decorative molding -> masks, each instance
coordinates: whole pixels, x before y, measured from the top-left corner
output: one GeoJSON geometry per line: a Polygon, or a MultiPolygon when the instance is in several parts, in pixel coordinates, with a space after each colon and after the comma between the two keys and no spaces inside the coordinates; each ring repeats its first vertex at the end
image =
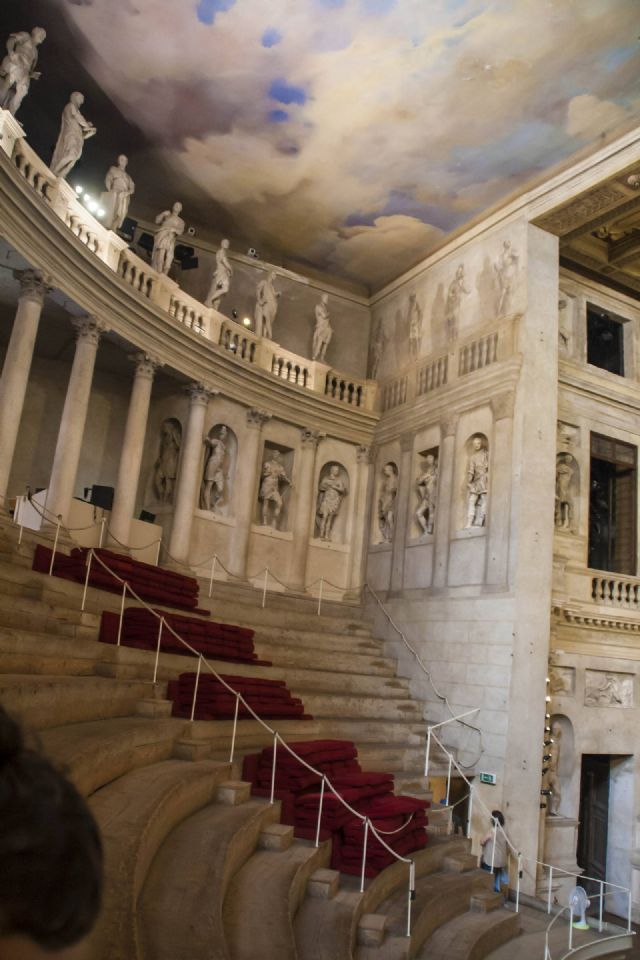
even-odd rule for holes
{"type": "Polygon", "coordinates": [[[559,605],[552,605],[552,614],[555,619],[577,627],[613,630],[628,633],[640,633],[640,619],[633,621],[599,615],[588,614],[559,605]]]}
{"type": "Polygon", "coordinates": [[[51,278],[45,275],[42,271],[28,268],[24,270],[13,270],[13,276],[20,282],[20,291],[19,300],[27,300],[42,305],[46,294],[53,288],[53,283],[51,278]]]}
{"type": "Polygon", "coordinates": [[[629,194],[613,184],[605,184],[595,188],[588,193],[566,204],[559,209],[543,217],[537,222],[539,226],[557,235],[562,236],[583,225],[604,212],[611,211],[629,199],[629,194]]]}
{"type": "Polygon", "coordinates": [[[75,336],[77,341],[89,342],[93,345],[98,346],[101,335],[109,329],[108,325],[102,320],[91,316],[85,317],[75,317],[71,318],[71,322],[76,332],[75,336]]]}

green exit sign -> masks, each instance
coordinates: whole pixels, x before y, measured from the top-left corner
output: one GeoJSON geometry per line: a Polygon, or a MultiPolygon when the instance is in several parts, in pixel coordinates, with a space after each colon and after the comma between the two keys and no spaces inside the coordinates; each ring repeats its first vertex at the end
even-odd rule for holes
{"type": "Polygon", "coordinates": [[[481,783],[496,785],[497,781],[497,778],[495,774],[487,772],[479,772],[479,779],[481,783]]]}

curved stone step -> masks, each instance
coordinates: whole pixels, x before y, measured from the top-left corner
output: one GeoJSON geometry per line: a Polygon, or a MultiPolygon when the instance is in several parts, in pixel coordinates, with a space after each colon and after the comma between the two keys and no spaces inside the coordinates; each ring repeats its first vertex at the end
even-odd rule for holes
{"type": "Polygon", "coordinates": [[[255,960],[256,955],[281,960],[297,960],[296,946],[293,928],[293,919],[303,896],[308,878],[319,867],[326,866],[330,858],[330,843],[323,843],[317,848],[303,841],[295,841],[288,849],[279,851],[258,850],[235,875],[228,888],[223,911],[225,934],[231,960],[255,960]]]}
{"type": "Polygon", "coordinates": [[[254,799],[236,806],[229,806],[218,803],[207,806],[178,825],[167,838],[153,861],[139,901],[138,928],[142,960],[177,960],[188,943],[188,960],[228,960],[229,956],[225,941],[222,915],[224,897],[231,878],[254,851],[261,831],[266,825],[279,819],[280,805],[254,799]]]}
{"type": "Polygon", "coordinates": [[[167,760],[129,773],[92,795],[89,802],[102,834],[105,852],[105,882],[103,904],[98,921],[90,936],[90,954],[94,960],[136,960],[139,956],[136,922],[137,901],[150,865],[161,844],[177,824],[212,801],[218,784],[229,778],[231,765],[210,761],[186,762],[178,760],[167,760]]]}
{"type": "MultiPolygon", "coordinates": [[[[315,669],[331,670],[334,666],[338,655],[336,651],[313,650],[298,648],[293,644],[281,643],[266,644],[257,639],[255,643],[255,649],[260,658],[267,659],[282,666],[303,667],[309,668],[311,663],[315,669]]],[[[345,649],[339,653],[341,669],[346,672],[371,674],[395,678],[396,672],[395,662],[381,653],[359,653],[350,649],[345,649]]]]}
{"type": "Polygon", "coordinates": [[[46,753],[62,768],[81,793],[87,796],[131,770],[171,758],[175,740],[182,735],[186,722],[178,719],[149,719],[133,716],[76,723],[40,731],[39,738],[46,753]]]}
{"type": "MultiPolygon", "coordinates": [[[[304,695],[305,710],[313,716],[319,718],[331,717],[352,718],[368,718],[398,720],[417,723],[422,720],[423,705],[408,698],[391,698],[361,697],[328,693],[309,692],[304,695]]],[[[298,692],[292,690],[294,695],[298,692]]]]}
{"type": "Polygon", "coordinates": [[[469,912],[443,925],[425,943],[417,956],[417,960],[483,960],[490,953],[519,935],[521,929],[518,914],[501,909],[486,913],[469,912]]]}

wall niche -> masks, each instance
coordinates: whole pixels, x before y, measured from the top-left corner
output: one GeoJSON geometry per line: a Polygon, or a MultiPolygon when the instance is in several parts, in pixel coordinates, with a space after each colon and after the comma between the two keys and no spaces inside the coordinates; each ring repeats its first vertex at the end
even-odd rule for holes
{"type": "Polygon", "coordinates": [[[269,526],[278,531],[287,531],[289,527],[289,513],[294,455],[293,449],[273,441],[266,441],[264,446],[255,515],[257,524],[269,526]]]}
{"type": "Polygon", "coordinates": [[[573,455],[564,451],[557,454],[556,459],[554,522],[556,530],[565,533],[577,533],[579,525],[580,476],[578,463],[573,455]]]}
{"type": "Polygon", "coordinates": [[[235,433],[225,424],[218,423],[210,429],[204,441],[205,451],[199,498],[199,508],[212,514],[227,517],[232,513],[233,488],[237,458],[238,445],[235,433]]]}
{"type": "Polygon", "coordinates": [[[387,460],[378,469],[378,474],[376,479],[374,509],[374,514],[372,526],[372,542],[377,545],[392,543],[396,519],[397,497],[399,478],[399,470],[396,461],[387,460]]]}
{"type": "Polygon", "coordinates": [[[182,425],[178,419],[170,417],[163,420],[159,433],[158,453],[153,466],[151,481],[151,495],[153,503],[168,507],[173,505],[182,439],[182,425]]]}
{"type": "Polygon", "coordinates": [[[328,461],[322,467],[318,479],[315,514],[314,536],[326,542],[345,543],[347,530],[348,508],[345,502],[349,494],[350,486],[348,472],[342,464],[336,461],[328,461]]]}
{"type": "Polygon", "coordinates": [[[439,447],[435,446],[418,452],[417,457],[417,470],[414,483],[412,502],[412,538],[430,539],[434,533],[435,517],[437,508],[439,461],[439,447]]]}
{"type": "Polygon", "coordinates": [[[461,488],[462,510],[462,525],[464,529],[473,532],[482,532],[486,526],[488,505],[490,470],[489,447],[488,437],[483,433],[475,432],[466,440],[464,447],[464,461],[463,466],[464,474],[461,488]]]}

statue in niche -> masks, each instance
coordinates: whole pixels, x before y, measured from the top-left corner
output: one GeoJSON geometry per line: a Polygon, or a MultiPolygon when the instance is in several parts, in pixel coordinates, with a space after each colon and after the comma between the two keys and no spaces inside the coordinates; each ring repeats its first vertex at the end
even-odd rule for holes
{"type": "Polygon", "coordinates": [[[494,266],[498,289],[497,316],[501,317],[505,315],[508,307],[517,276],[519,256],[512,248],[510,240],[504,240],[503,249],[494,266]]]}
{"type": "Polygon", "coordinates": [[[222,239],[220,247],[216,253],[216,268],[212,278],[210,288],[205,301],[205,305],[218,310],[221,300],[228,292],[230,288],[231,279],[233,275],[233,268],[228,258],[227,253],[229,249],[230,243],[228,239],[222,239]]]}
{"type": "Polygon", "coordinates": [[[420,501],[415,514],[416,521],[422,530],[423,534],[433,534],[436,504],[436,491],[438,471],[438,465],[435,455],[427,454],[422,472],[417,479],[417,484],[420,501]]]}
{"type": "Polygon", "coordinates": [[[325,362],[326,351],[331,340],[333,331],[330,322],[330,318],[328,308],[328,294],[324,293],[321,297],[320,301],[315,308],[315,327],[313,335],[312,352],[312,358],[314,361],[325,362]]]}
{"type": "Polygon", "coordinates": [[[472,442],[472,451],[468,461],[467,474],[467,528],[484,527],[486,522],[486,510],[488,491],[489,467],[488,453],[483,438],[475,435],[472,442]]]}
{"type": "Polygon", "coordinates": [[[153,482],[154,491],[159,501],[163,503],[172,503],[177,473],[182,434],[179,422],[172,418],[168,418],[162,424],[160,434],[160,448],[158,457],[154,465],[153,482]]]}
{"type": "Polygon", "coordinates": [[[422,342],[422,311],[417,301],[415,292],[410,294],[409,299],[408,315],[409,325],[409,350],[412,360],[417,360],[419,356],[422,342]]]}
{"type": "Polygon", "coordinates": [[[389,544],[392,540],[395,522],[395,508],[398,486],[398,469],[395,463],[387,462],[382,469],[382,480],[377,507],[379,528],[384,542],[389,544]]]}
{"type": "Polygon", "coordinates": [[[162,274],[168,274],[174,258],[176,239],[184,234],[185,228],[185,222],[180,216],[183,205],[179,202],[174,202],[171,211],[167,210],[163,211],[155,218],[155,222],[159,227],[154,236],[151,264],[152,268],[162,274]]]}
{"type": "Polygon", "coordinates": [[[224,464],[226,453],[227,427],[222,424],[217,437],[205,436],[203,441],[207,449],[208,455],[205,466],[200,497],[201,508],[215,513],[218,502],[226,499],[227,478],[224,472],[224,464]]]}
{"type": "Polygon", "coordinates": [[[274,283],[277,274],[272,270],[266,279],[259,282],[256,289],[255,324],[255,334],[269,339],[273,339],[273,324],[277,315],[278,303],[281,292],[275,290],[274,283]]]}
{"type": "Polygon", "coordinates": [[[572,463],[573,459],[570,454],[561,454],[557,456],[555,491],[555,527],[564,530],[571,530],[573,517],[573,504],[571,487],[574,471],[572,463]]]}
{"type": "Polygon", "coordinates": [[[84,102],[84,97],[82,93],[76,91],[71,94],[69,102],[63,109],[59,135],[50,164],[50,169],[54,175],[63,179],[67,176],[81,156],[85,140],[97,133],[97,128],[91,123],[85,119],[80,110],[84,102]]]}
{"type": "Polygon", "coordinates": [[[320,538],[331,542],[333,525],[341,507],[343,499],[347,494],[347,487],[340,475],[340,467],[336,464],[331,464],[329,474],[320,481],[318,492],[318,506],[317,510],[319,531],[320,538]]]}
{"type": "Polygon", "coordinates": [[[619,679],[615,674],[609,673],[600,674],[587,671],[585,679],[585,705],[592,706],[629,706],[627,694],[622,688],[619,679]]]}
{"type": "Polygon", "coordinates": [[[571,317],[568,310],[569,304],[569,300],[564,297],[558,300],[559,319],[558,336],[559,348],[561,352],[568,355],[570,351],[571,341],[571,331],[570,327],[571,321],[571,317]]]}
{"type": "Polygon", "coordinates": [[[135,185],[133,180],[126,170],[128,162],[127,156],[123,154],[118,156],[116,165],[111,166],[107,172],[105,179],[106,192],[101,195],[101,203],[105,211],[104,223],[107,228],[115,231],[120,229],[127,216],[131,197],[135,191],[135,185]]]}
{"type": "Polygon", "coordinates": [[[546,748],[546,754],[549,758],[546,762],[545,782],[547,787],[551,792],[548,798],[548,816],[559,816],[559,809],[561,801],[561,787],[558,772],[558,768],[561,746],[562,729],[558,721],[551,724],[551,734],[550,738],[551,742],[546,748]]]}
{"type": "Polygon", "coordinates": [[[277,529],[278,521],[283,505],[283,499],[280,490],[281,484],[292,486],[292,481],[288,476],[281,460],[280,450],[273,450],[270,459],[265,461],[262,468],[262,480],[259,493],[259,498],[262,502],[262,524],[271,526],[277,529]]]}
{"type": "Polygon", "coordinates": [[[458,331],[459,316],[462,296],[471,294],[464,284],[464,265],[460,264],[457,269],[455,275],[448,288],[445,306],[445,326],[448,342],[453,341],[457,335],[458,331]]]}
{"type": "Polygon", "coordinates": [[[36,27],[30,32],[17,32],[10,35],[6,43],[7,52],[0,65],[0,107],[6,109],[15,116],[29,90],[31,80],[39,80],[40,74],[36,69],[38,58],[38,47],[46,38],[46,31],[40,27],[36,27]]]}

